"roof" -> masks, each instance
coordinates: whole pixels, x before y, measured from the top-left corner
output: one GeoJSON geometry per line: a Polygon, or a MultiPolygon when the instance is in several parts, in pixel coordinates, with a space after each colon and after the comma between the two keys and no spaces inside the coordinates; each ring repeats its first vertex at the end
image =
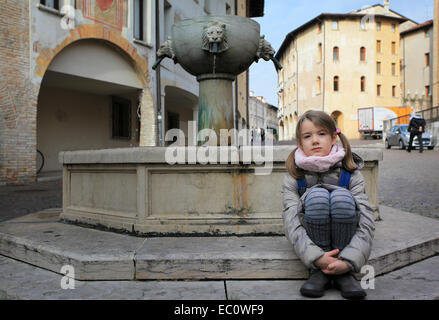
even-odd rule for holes
{"type": "Polygon", "coordinates": [[[401,36],[407,35],[407,34],[418,31],[423,29],[427,29],[433,26],[433,20],[429,20],[421,24],[414,26],[411,28],[400,33],[401,36]]]}
{"type": "MultiPolygon", "coordinates": [[[[416,24],[418,24],[419,23],[415,21],[395,11],[389,8],[389,11],[394,13],[395,14],[396,14],[403,18],[416,24]]],[[[358,12],[366,9],[375,7],[379,6],[383,8],[385,7],[381,4],[376,4],[371,6],[370,6],[360,9],[352,11],[353,12],[358,12]]]]}
{"type": "Polygon", "coordinates": [[[260,17],[264,16],[264,0],[247,0],[248,6],[248,17],[260,17]]]}
{"type": "MultiPolygon", "coordinates": [[[[325,19],[332,19],[336,18],[341,19],[361,19],[368,14],[354,14],[350,13],[346,14],[332,13],[323,13],[318,16],[292,31],[292,32],[288,33],[280,47],[275,56],[278,60],[286,48],[294,37],[301,32],[305,30],[309,27],[315,24],[315,23],[323,21],[325,19]]],[[[382,18],[394,20],[398,21],[400,23],[407,21],[407,19],[403,18],[385,15],[375,15],[376,18],[382,18]]]]}

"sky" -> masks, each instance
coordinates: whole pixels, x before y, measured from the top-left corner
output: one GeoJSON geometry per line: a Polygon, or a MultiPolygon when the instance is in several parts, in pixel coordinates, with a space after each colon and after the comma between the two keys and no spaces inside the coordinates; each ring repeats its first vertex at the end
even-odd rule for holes
{"type": "MultiPolygon", "coordinates": [[[[294,30],[322,13],[348,13],[348,12],[377,4],[383,4],[384,0],[265,0],[264,17],[253,19],[259,23],[261,27],[261,33],[277,52],[288,33],[294,30]]],[[[277,73],[272,62],[261,59],[258,63],[254,63],[250,68],[250,89],[257,96],[263,96],[271,105],[278,106],[277,89],[277,73]]],[[[422,23],[433,18],[434,12],[434,0],[390,0],[390,9],[418,23],[422,23]]]]}

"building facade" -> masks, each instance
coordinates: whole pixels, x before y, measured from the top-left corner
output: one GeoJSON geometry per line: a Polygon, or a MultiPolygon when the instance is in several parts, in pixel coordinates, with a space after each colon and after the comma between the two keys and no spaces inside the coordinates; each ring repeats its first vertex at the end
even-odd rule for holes
{"type": "Polygon", "coordinates": [[[266,138],[268,139],[277,140],[278,134],[277,108],[269,103],[261,96],[254,96],[254,92],[250,91],[249,104],[249,125],[254,137],[253,141],[257,140],[260,141],[261,139],[261,133],[263,132],[264,139],[266,138]],[[270,130],[272,132],[269,134],[270,130]]]}
{"type": "Polygon", "coordinates": [[[434,44],[433,29],[433,20],[431,20],[408,29],[400,34],[401,38],[400,57],[401,55],[401,77],[402,103],[413,108],[415,110],[422,110],[431,108],[433,104],[432,97],[434,52],[433,48],[434,44]]]}
{"type": "Polygon", "coordinates": [[[295,130],[298,117],[308,110],[323,110],[332,116],[342,131],[349,138],[359,138],[357,114],[357,110],[364,107],[383,106],[397,107],[401,105],[399,41],[400,24],[406,23],[407,19],[391,11],[387,2],[385,6],[380,5],[346,14],[332,14],[324,13],[298,28],[287,35],[276,56],[285,68],[278,73],[279,107],[279,136],[281,141],[295,138],[295,130]]]}
{"type": "MultiPolygon", "coordinates": [[[[198,86],[196,79],[170,60],[164,60],[161,67],[154,71],[150,68],[155,63],[157,49],[167,38],[174,23],[184,19],[206,14],[225,15],[259,16],[263,14],[263,1],[233,0],[67,0],[13,0],[0,2],[0,26],[3,35],[0,42],[0,184],[35,182],[41,154],[45,157],[42,172],[62,170],[57,157],[60,151],[145,146],[165,146],[165,132],[171,128],[179,128],[186,132],[188,120],[197,120],[198,86]]],[[[247,125],[247,72],[235,82],[235,104],[237,123],[247,125]]]]}

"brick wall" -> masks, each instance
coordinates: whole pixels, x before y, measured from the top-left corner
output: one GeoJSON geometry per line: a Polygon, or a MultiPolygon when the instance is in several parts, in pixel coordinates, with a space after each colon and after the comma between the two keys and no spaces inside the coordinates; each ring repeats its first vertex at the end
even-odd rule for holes
{"type": "Polygon", "coordinates": [[[30,70],[29,45],[29,20],[28,1],[18,0],[1,0],[0,5],[0,184],[19,183],[29,182],[35,180],[36,132],[36,89],[29,77],[30,70]]]}

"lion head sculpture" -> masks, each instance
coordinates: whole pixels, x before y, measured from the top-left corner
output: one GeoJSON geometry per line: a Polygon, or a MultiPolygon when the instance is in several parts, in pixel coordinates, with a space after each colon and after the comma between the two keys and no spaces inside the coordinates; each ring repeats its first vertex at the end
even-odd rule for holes
{"type": "Polygon", "coordinates": [[[175,54],[172,48],[172,41],[171,37],[168,37],[168,38],[165,42],[161,44],[157,52],[158,57],[167,57],[173,59],[175,59],[175,54]]]}
{"type": "Polygon", "coordinates": [[[275,50],[274,50],[269,42],[265,40],[265,36],[264,35],[260,36],[259,45],[259,46],[256,56],[257,54],[257,59],[263,58],[265,61],[269,61],[274,56],[275,52],[275,50]]]}
{"type": "Polygon", "coordinates": [[[153,70],[157,70],[156,69],[160,64],[162,60],[166,57],[173,59],[174,63],[178,63],[177,58],[174,51],[173,50],[172,45],[172,41],[171,37],[168,37],[168,38],[165,42],[161,44],[157,52],[157,60],[152,67],[153,70]]]}
{"type": "Polygon", "coordinates": [[[226,26],[225,24],[218,22],[212,22],[208,24],[203,28],[202,41],[202,49],[211,53],[220,53],[230,48],[227,41],[226,26]]]}

